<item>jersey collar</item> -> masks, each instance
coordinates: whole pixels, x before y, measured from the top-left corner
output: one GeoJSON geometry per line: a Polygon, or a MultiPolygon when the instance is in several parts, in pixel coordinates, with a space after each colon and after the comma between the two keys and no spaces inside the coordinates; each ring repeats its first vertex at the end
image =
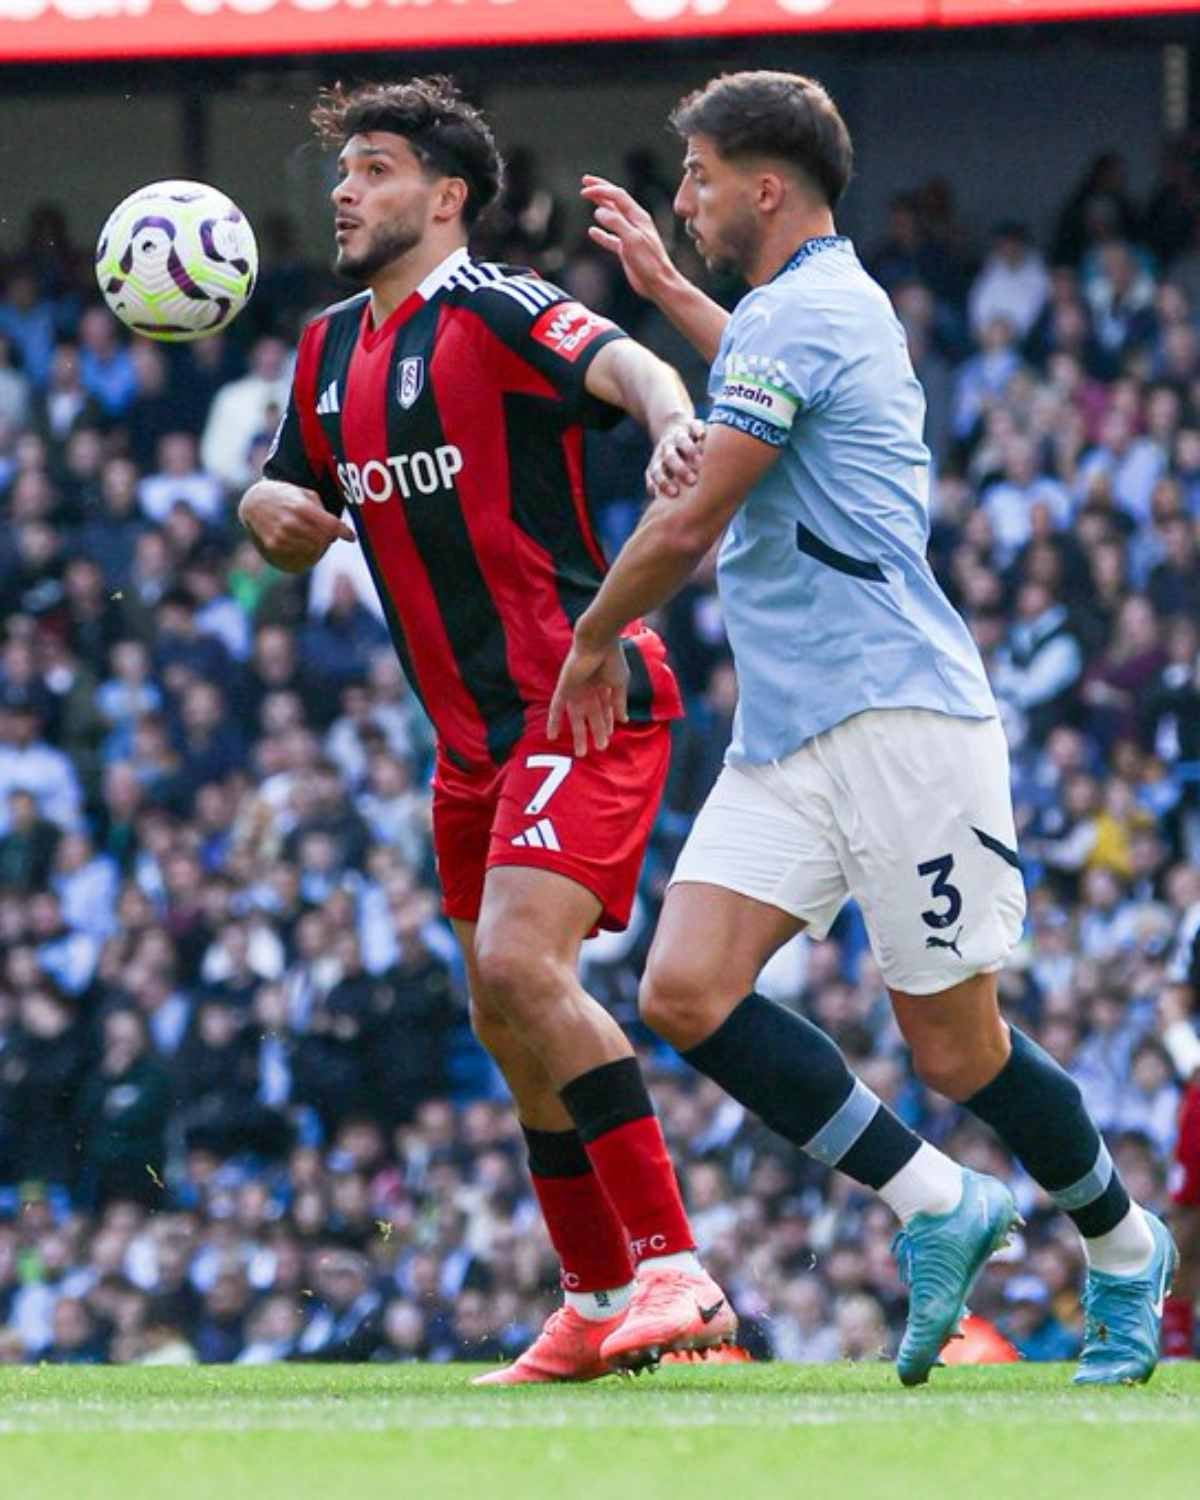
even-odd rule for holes
{"type": "Polygon", "coordinates": [[[770,280],[776,280],[797,267],[812,256],[826,250],[843,247],[850,247],[852,242],[846,235],[816,236],[803,242],[799,247],[770,280]]]}
{"type": "Polygon", "coordinates": [[[417,288],[417,293],[423,300],[428,301],[447,284],[454,274],[471,261],[467,246],[461,246],[453,251],[427,275],[417,288]]]}
{"type": "Polygon", "coordinates": [[[443,259],[391,314],[377,327],[372,326],[369,298],[364,306],[361,324],[361,335],[365,348],[374,350],[385,338],[389,337],[423,306],[445,287],[459,270],[471,262],[467,246],[461,246],[443,259]]]}

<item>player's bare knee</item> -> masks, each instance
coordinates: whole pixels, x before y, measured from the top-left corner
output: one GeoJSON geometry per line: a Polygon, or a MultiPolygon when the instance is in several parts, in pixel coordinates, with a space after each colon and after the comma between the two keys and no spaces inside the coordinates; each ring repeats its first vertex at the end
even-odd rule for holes
{"type": "Polygon", "coordinates": [[[711,1015],[714,1000],[712,975],[684,963],[656,960],[652,957],[645,971],[639,990],[639,1013],[645,1024],[656,1034],[679,1050],[686,1050],[702,1041],[720,1022],[711,1015]]]}
{"type": "Polygon", "coordinates": [[[475,957],[477,971],[490,1009],[502,1020],[523,1033],[528,1031],[530,1022],[546,1014],[546,1009],[560,987],[557,958],[549,954],[520,927],[487,929],[481,926],[476,938],[475,957]]]}
{"type": "Polygon", "coordinates": [[[916,1043],[913,1048],[913,1067],[918,1077],[925,1086],[937,1093],[954,1100],[961,1100],[974,1091],[968,1086],[964,1088],[964,1080],[968,1078],[971,1071],[971,1064],[967,1054],[952,1038],[938,1036],[916,1043]]]}
{"type": "Polygon", "coordinates": [[[508,1023],[496,1002],[491,997],[472,993],[470,1001],[469,1016],[472,1033],[488,1053],[498,1060],[501,1055],[518,1044],[508,1023]]]}
{"type": "Polygon", "coordinates": [[[992,1080],[1003,1064],[1003,1059],[995,1060],[988,1049],[968,1046],[952,1038],[940,1038],[915,1046],[913,1052],[914,1070],[922,1083],[935,1092],[957,1102],[965,1101],[992,1080]]]}

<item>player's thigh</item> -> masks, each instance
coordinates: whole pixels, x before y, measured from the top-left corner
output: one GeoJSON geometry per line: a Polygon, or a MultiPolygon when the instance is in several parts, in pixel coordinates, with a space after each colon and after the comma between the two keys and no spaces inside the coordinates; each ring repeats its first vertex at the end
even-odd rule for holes
{"type": "Polygon", "coordinates": [[[939,993],[914,995],[889,989],[897,1024],[912,1053],[915,1068],[922,1081],[941,1094],[957,1101],[965,1100],[994,1079],[1007,1061],[1011,1048],[1008,1030],[999,1010],[997,977],[994,973],[978,973],[939,993]]]}
{"type": "Polygon", "coordinates": [[[726,767],[701,809],[676,864],[648,962],[643,991],[643,1009],[651,1023],[668,1007],[675,1012],[698,1005],[727,1007],[752,989],[762,966],[783,943],[806,927],[817,940],[824,937],[846,898],[846,885],[832,837],[832,822],[819,767],[812,764],[783,787],[774,768],[726,767]]]}
{"type": "Polygon", "coordinates": [[[789,912],[716,885],[695,881],[672,883],[667,893],[643,977],[640,1000],[642,1016],[650,1027],[682,1049],[694,1046],[713,1032],[731,1011],[754,987],[759,973],[771,956],[806,925],[789,912]]]}
{"type": "Polygon", "coordinates": [[[666,778],[670,753],[670,731],[666,723],[620,725],[606,750],[579,758],[563,753],[563,745],[536,734],[523,739],[505,767],[487,855],[487,891],[500,887],[498,873],[505,869],[539,870],[557,875],[591,893],[598,904],[589,927],[622,930],[628,923],[645,853],[666,778]]]}
{"type": "MultiPolygon", "coordinates": [[[[839,824],[849,887],[861,906],[875,956],[889,990],[912,996],[934,996],[956,991],[967,979],[998,972],[1020,938],[1025,912],[1025,894],[1017,856],[1006,743],[998,720],[974,721],[923,711],[871,711],[847,721],[830,734],[829,755],[839,781],[839,824]]],[[[987,986],[975,986],[967,993],[985,993],[987,986]]]]}
{"type": "Polygon", "coordinates": [[[594,928],[601,911],[601,900],[589,889],[570,876],[553,869],[522,865],[490,867],[487,871],[475,943],[477,969],[482,983],[496,992],[498,971],[533,971],[548,965],[558,969],[576,970],[581,943],[594,928]]]}

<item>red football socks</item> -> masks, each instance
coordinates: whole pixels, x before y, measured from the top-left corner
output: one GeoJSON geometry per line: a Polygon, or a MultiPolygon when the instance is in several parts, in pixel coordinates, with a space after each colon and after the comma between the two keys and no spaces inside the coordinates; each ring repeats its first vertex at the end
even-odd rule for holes
{"type": "Polygon", "coordinates": [[[633,1261],[694,1250],[694,1242],[665,1141],[635,1058],[631,1056],[595,1068],[568,1083],[560,1094],[576,1125],[588,1157],[627,1234],[633,1261]]]}
{"type": "Polygon", "coordinates": [[[634,1277],[627,1238],[619,1218],[594,1171],[577,1131],[551,1132],[523,1127],[528,1150],[531,1178],[551,1240],[561,1262],[561,1283],[565,1291],[588,1293],[615,1290],[626,1285],[634,1277]]]}
{"type": "Polygon", "coordinates": [[[635,1265],[644,1259],[693,1250],[695,1245],[659,1120],[652,1114],[612,1129],[585,1144],[596,1175],[612,1200],[629,1237],[629,1249],[635,1265]]]}

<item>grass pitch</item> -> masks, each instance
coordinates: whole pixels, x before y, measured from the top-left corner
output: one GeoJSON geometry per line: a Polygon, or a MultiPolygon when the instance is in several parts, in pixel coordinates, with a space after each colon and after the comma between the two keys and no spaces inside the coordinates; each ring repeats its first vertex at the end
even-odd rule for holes
{"type": "Polygon", "coordinates": [[[923,1390],[903,1391],[889,1365],[681,1367],[631,1381],[608,1380],[587,1386],[476,1390],[467,1384],[472,1367],[22,1368],[0,1371],[0,1496],[18,1500],[374,1500],[385,1496],[443,1500],[749,1500],[796,1495],[817,1500],[1164,1500],[1194,1492],[1200,1452],[1200,1365],[1164,1366],[1148,1387],[1085,1392],[1071,1389],[1067,1365],[940,1370],[923,1390]]]}

